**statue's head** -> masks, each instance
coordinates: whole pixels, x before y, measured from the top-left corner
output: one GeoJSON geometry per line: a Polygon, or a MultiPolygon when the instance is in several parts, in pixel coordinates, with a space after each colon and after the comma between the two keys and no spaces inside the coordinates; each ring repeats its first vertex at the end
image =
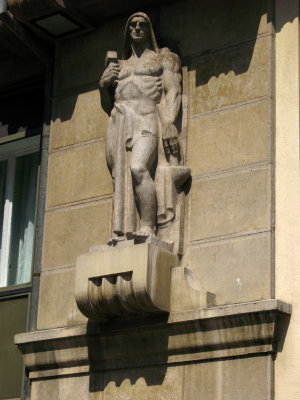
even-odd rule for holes
{"type": "Polygon", "coordinates": [[[138,43],[145,43],[148,41],[149,35],[149,24],[147,20],[142,16],[135,16],[130,20],[128,30],[129,28],[129,35],[132,41],[138,43]]]}
{"type": "Polygon", "coordinates": [[[130,57],[132,53],[131,44],[132,42],[139,43],[149,43],[149,46],[153,51],[158,52],[158,48],[155,36],[150,19],[146,14],[141,12],[137,12],[129,17],[126,24],[124,35],[124,51],[123,58],[126,59],[130,57]]]}

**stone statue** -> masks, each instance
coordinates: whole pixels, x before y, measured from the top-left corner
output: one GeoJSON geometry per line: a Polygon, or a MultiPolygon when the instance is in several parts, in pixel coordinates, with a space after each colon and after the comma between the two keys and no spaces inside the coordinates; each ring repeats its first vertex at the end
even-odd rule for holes
{"type": "Polygon", "coordinates": [[[128,19],[125,29],[123,58],[119,60],[115,51],[107,51],[106,68],[100,80],[101,106],[110,117],[107,132],[106,152],[107,164],[113,180],[114,188],[113,236],[111,244],[126,239],[133,239],[144,242],[148,237],[158,237],[162,240],[175,242],[170,235],[170,229],[165,230],[165,235],[157,235],[161,225],[163,230],[175,220],[178,189],[190,176],[190,169],[180,165],[182,157],[180,153],[179,136],[180,128],[176,125],[181,108],[182,97],[181,92],[181,62],[179,57],[167,48],[159,49],[149,17],[145,13],[137,12],[128,19]]]}

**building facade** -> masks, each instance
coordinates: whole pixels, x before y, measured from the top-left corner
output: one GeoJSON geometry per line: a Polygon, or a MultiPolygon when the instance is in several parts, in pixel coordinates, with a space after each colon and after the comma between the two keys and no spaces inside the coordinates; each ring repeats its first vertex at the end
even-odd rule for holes
{"type": "Polygon", "coordinates": [[[299,398],[300,385],[297,373],[300,367],[300,305],[298,293],[300,284],[299,85],[299,2],[295,0],[251,0],[119,1],[0,0],[0,233],[1,249],[0,274],[0,399],[64,400],[71,399],[187,399],[282,400],[299,398]],[[114,188],[105,157],[108,116],[101,106],[98,83],[104,71],[107,51],[115,51],[120,59],[123,52],[124,30],[128,16],[140,10],[150,17],[159,48],[168,48],[182,60],[180,125],[182,164],[191,168],[191,176],[185,183],[181,192],[180,246],[173,251],[166,247],[154,251],[153,243],[118,247],[105,254],[104,247],[112,235],[114,188]],[[111,310],[128,303],[129,294],[118,288],[118,274],[131,273],[128,279],[135,287],[138,271],[145,267],[148,274],[143,288],[157,307],[126,313],[101,319],[104,304],[111,310]],[[105,280],[111,284],[104,294],[93,296],[105,280]],[[160,273],[167,264],[167,274],[160,273]],[[115,304],[109,308],[107,298],[115,304]]]}

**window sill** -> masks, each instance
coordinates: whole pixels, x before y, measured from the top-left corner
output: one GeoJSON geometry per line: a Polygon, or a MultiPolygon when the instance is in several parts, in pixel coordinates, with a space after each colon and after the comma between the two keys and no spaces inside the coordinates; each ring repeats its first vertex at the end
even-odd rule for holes
{"type": "Polygon", "coordinates": [[[15,295],[30,293],[32,285],[30,281],[29,283],[11,286],[5,287],[0,288],[0,299],[4,297],[7,297],[15,295]]]}

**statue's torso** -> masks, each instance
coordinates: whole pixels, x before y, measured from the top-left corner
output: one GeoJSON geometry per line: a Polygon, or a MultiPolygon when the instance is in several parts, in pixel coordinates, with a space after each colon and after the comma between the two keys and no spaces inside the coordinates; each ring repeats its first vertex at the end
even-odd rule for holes
{"type": "Polygon", "coordinates": [[[134,57],[132,56],[130,59],[121,61],[120,66],[120,70],[117,87],[115,93],[115,99],[119,104],[123,104],[134,109],[136,113],[145,114],[156,112],[156,105],[160,102],[162,91],[162,74],[163,70],[161,61],[159,55],[153,51],[149,51],[140,58],[134,57]]]}

